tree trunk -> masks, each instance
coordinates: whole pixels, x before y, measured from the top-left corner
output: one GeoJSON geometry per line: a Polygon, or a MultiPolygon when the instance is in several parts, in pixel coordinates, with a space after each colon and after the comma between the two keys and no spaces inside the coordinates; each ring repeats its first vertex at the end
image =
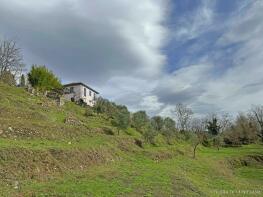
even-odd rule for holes
{"type": "Polygon", "coordinates": [[[193,155],[193,159],[197,158],[196,157],[196,151],[197,147],[199,144],[198,142],[196,145],[195,143],[193,155]]]}

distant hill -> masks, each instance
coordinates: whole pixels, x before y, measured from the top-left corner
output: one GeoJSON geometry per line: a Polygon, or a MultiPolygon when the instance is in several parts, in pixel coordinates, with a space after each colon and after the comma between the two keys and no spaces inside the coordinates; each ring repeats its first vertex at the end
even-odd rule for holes
{"type": "Polygon", "coordinates": [[[187,196],[217,196],[228,195],[243,196],[242,192],[251,192],[256,195],[262,196],[263,174],[263,145],[250,145],[237,148],[222,148],[219,152],[214,148],[199,147],[196,160],[192,158],[192,149],[191,142],[176,140],[173,145],[167,145],[162,136],[158,136],[156,145],[144,144],[141,134],[131,127],[117,135],[117,130],[105,116],[94,114],[87,116],[85,108],[70,102],[60,107],[51,99],[31,95],[21,88],[13,87],[0,83],[0,196],[187,196]]]}

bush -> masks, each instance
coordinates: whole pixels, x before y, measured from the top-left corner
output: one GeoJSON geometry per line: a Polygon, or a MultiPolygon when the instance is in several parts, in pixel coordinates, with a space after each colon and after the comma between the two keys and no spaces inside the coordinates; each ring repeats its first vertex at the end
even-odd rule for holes
{"type": "Polygon", "coordinates": [[[135,129],[141,133],[143,133],[143,128],[149,123],[149,119],[145,111],[137,111],[139,112],[135,112],[132,116],[132,125],[135,129]]]}
{"type": "Polygon", "coordinates": [[[15,76],[9,71],[5,71],[1,73],[0,76],[0,81],[9,85],[15,86],[16,84],[15,76]]]}
{"type": "Polygon", "coordinates": [[[103,132],[107,135],[115,135],[115,133],[113,129],[109,127],[103,127],[103,132]]]}
{"type": "Polygon", "coordinates": [[[94,115],[93,109],[92,108],[87,106],[86,108],[85,115],[85,116],[89,117],[94,115]]]}
{"type": "Polygon", "coordinates": [[[143,134],[144,138],[146,141],[147,142],[151,144],[155,145],[155,138],[158,134],[156,130],[155,130],[151,124],[148,124],[146,127],[145,132],[143,134]]]}
{"type": "Polygon", "coordinates": [[[30,72],[28,74],[28,80],[32,86],[32,87],[36,88],[41,91],[46,91],[54,89],[62,89],[62,85],[59,80],[53,73],[53,72],[49,70],[44,66],[39,66],[33,65],[30,72]]]}

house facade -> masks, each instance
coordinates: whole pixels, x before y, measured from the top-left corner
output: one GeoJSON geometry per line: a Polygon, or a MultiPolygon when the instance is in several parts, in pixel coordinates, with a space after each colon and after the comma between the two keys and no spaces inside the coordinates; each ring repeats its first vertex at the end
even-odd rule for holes
{"type": "Polygon", "coordinates": [[[80,82],[76,83],[64,84],[64,96],[65,100],[76,102],[74,101],[82,101],[86,103],[86,104],[90,106],[94,106],[96,101],[97,95],[98,97],[99,92],[91,88],[85,84],[80,82]]]}

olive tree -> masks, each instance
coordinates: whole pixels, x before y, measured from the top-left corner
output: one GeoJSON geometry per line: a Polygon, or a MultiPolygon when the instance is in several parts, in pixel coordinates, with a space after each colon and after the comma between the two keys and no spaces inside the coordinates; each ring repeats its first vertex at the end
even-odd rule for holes
{"type": "Polygon", "coordinates": [[[149,123],[149,119],[145,111],[138,111],[132,114],[132,126],[138,131],[142,133],[143,132],[143,128],[149,123]]]}

